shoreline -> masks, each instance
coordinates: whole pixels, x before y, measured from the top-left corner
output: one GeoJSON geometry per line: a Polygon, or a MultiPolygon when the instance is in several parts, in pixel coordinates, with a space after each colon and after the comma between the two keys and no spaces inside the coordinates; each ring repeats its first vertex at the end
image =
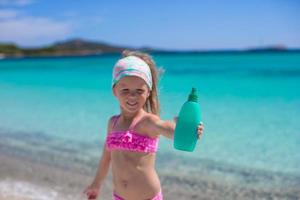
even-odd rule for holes
{"type": "MultiPolygon", "coordinates": [[[[195,50],[179,51],[154,51],[150,53],[153,55],[190,55],[188,54],[195,55],[250,55],[257,54],[255,55],[276,54],[296,54],[300,53],[300,49],[272,50],[261,50],[259,49],[255,50],[250,50],[244,49],[246,50],[213,50],[203,51],[199,50],[199,51],[195,50]]],[[[75,54],[48,54],[26,55],[25,54],[19,55],[0,55],[0,61],[11,60],[35,59],[44,59],[59,58],[70,58],[101,57],[114,56],[118,56],[122,53],[120,52],[102,52],[104,53],[79,54],[73,53],[75,54]]]]}
{"type": "MultiPolygon", "coordinates": [[[[24,200],[37,199],[37,195],[41,200],[56,199],[71,199],[69,200],[85,199],[82,193],[84,189],[92,181],[93,173],[84,173],[66,168],[51,166],[24,158],[16,156],[8,155],[0,151],[0,158],[1,162],[0,173],[0,199],[24,200]]],[[[297,189],[297,185],[291,188],[287,187],[286,188],[276,187],[274,188],[266,186],[265,188],[248,186],[245,184],[233,184],[221,178],[217,179],[209,176],[203,176],[203,174],[195,174],[194,176],[186,177],[179,174],[175,175],[170,173],[165,169],[157,171],[160,177],[164,199],[188,200],[199,199],[226,199],[230,200],[237,199],[300,199],[300,193],[297,189]]],[[[113,190],[111,174],[109,173],[101,190],[101,194],[100,199],[112,199],[111,194],[113,190]]]]}

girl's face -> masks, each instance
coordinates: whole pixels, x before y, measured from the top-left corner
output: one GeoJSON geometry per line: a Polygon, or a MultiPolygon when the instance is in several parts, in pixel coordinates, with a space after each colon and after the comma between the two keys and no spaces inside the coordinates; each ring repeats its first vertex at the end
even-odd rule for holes
{"type": "Polygon", "coordinates": [[[124,111],[132,113],[136,112],[143,108],[144,104],[145,104],[147,99],[149,96],[150,92],[146,83],[144,80],[138,77],[134,76],[126,76],[122,78],[121,78],[113,88],[114,95],[118,98],[121,107],[124,111]]]}

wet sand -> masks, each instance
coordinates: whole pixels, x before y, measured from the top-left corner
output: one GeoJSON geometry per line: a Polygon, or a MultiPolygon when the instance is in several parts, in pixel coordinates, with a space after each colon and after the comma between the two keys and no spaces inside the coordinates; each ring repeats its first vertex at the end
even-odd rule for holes
{"type": "MultiPolygon", "coordinates": [[[[93,177],[82,173],[63,168],[50,166],[40,163],[33,162],[25,159],[0,154],[1,165],[0,170],[0,199],[38,199],[40,198],[45,199],[85,199],[82,193],[85,187],[89,184],[93,177]],[[24,191],[22,192],[18,189],[18,185],[21,185],[25,187],[24,191]],[[48,197],[43,198],[42,195],[43,194],[48,197]],[[4,189],[8,186],[10,190],[4,189]]],[[[111,196],[111,187],[109,183],[110,175],[109,175],[107,180],[102,189],[102,199],[109,199],[111,196]]]]}
{"type": "MultiPolygon", "coordinates": [[[[63,199],[77,200],[78,199],[85,199],[82,193],[83,189],[93,180],[93,173],[87,171],[73,170],[69,168],[50,166],[46,164],[37,162],[24,158],[5,154],[0,152],[0,158],[1,162],[0,171],[0,199],[11,200],[54,199],[58,200],[63,199]]],[[[191,200],[236,199],[300,199],[300,192],[297,187],[297,183],[290,187],[274,186],[270,187],[266,185],[263,187],[258,187],[254,184],[233,184],[228,181],[222,179],[222,177],[206,175],[205,169],[203,173],[191,175],[193,176],[184,175],[179,171],[177,175],[169,174],[168,169],[162,169],[159,173],[163,190],[164,199],[169,200],[191,200]]],[[[99,199],[111,200],[112,185],[111,174],[109,174],[101,191],[101,195],[99,199]]]]}

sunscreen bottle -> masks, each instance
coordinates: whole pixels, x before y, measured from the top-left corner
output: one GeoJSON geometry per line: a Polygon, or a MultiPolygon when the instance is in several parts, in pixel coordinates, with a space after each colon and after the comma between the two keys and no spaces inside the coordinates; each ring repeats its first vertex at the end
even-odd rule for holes
{"type": "Polygon", "coordinates": [[[185,102],[181,108],[177,121],[174,134],[174,140],[173,144],[174,148],[179,150],[192,152],[195,148],[198,139],[197,132],[197,128],[199,124],[201,119],[201,115],[200,106],[198,102],[198,98],[196,88],[192,88],[192,92],[190,94],[188,98],[188,101],[185,102]]]}

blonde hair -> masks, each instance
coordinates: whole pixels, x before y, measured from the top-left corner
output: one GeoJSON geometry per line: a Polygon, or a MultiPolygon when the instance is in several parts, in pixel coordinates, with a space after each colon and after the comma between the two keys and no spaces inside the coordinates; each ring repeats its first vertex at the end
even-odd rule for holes
{"type": "Polygon", "coordinates": [[[146,101],[145,105],[144,106],[145,111],[149,113],[152,113],[159,116],[160,112],[160,107],[158,97],[158,88],[157,90],[158,83],[158,79],[160,74],[153,59],[152,58],[149,54],[138,51],[123,50],[122,55],[124,57],[131,56],[135,56],[140,58],[145,62],[147,63],[150,69],[152,77],[152,89],[150,92],[150,94],[146,101]]]}

